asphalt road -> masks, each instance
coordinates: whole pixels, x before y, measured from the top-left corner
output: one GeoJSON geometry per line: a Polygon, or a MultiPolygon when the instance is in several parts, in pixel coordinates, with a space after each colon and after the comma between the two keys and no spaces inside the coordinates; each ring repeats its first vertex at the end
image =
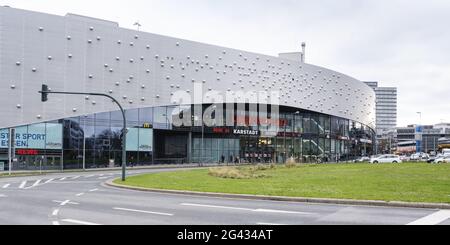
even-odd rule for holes
{"type": "MultiPolygon", "coordinates": [[[[246,200],[201,197],[143,192],[119,189],[104,186],[103,183],[109,179],[120,177],[120,172],[116,171],[106,172],[72,173],[29,177],[0,178],[0,225],[322,225],[336,225],[406,225],[411,224],[450,225],[450,210],[438,210],[336,205],[246,200]]],[[[129,174],[136,174],[149,172],[168,171],[172,170],[131,170],[129,174]]]]}

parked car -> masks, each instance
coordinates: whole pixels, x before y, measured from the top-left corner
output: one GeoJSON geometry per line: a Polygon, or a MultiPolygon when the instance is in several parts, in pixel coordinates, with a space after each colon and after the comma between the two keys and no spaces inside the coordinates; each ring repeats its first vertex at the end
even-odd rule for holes
{"type": "Polygon", "coordinates": [[[428,154],[424,153],[417,153],[412,155],[411,154],[410,160],[413,161],[420,161],[429,159],[430,156],[428,154]]]}
{"type": "Polygon", "coordinates": [[[401,156],[400,155],[400,159],[405,162],[408,161],[410,161],[410,157],[409,157],[405,155],[401,156]]]}
{"type": "Polygon", "coordinates": [[[368,157],[361,157],[359,158],[355,160],[354,159],[354,163],[358,163],[369,162],[370,160],[370,158],[368,157]]]}
{"type": "Polygon", "coordinates": [[[381,155],[380,157],[371,159],[370,163],[375,163],[373,164],[382,163],[400,163],[404,162],[400,159],[400,157],[396,155],[381,155]]]}
{"type": "Polygon", "coordinates": [[[443,156],[434,160],[434,163],[439,163],[437,164],[444,163],[450,163],[450,155],[445,155],[447,156],[443,156]]]}
{"type": "Polygon", "coordinates": [[[440,154],[436,154],[438,155],[432,156],[429,158],[428,157],[427,163],[434,163],[434,162],[436,159],[444,157],[444,155],[440,154]]]}

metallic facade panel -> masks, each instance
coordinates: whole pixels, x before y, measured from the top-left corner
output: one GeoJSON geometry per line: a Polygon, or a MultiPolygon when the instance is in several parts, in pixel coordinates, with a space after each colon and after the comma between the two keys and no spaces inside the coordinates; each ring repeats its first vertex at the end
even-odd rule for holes
{"type": "Polygon", "coordinates": [[[0,7],[0,97],[0,128],[29,124],[101,112],[114,111],[118,109],[108,99],[73,96],[50,95],[48,103],[41,103],[39,91],[43,83],[47,84],[54,91],[90,92],[107,93],[118,99],[126,109],[172,105],[171,94],[180,91],[194,92],[194,82],[202,82],[204,93],[211,89],[224,93],[229,90],[243,92],[273,90],[280,92],[279,104],[313,111],[349,119],[374,127],[375,119],[375,92],[362,82],[341,73],[320,67],[291,60],[247,52],[121,28],[115,23],[75,15],[59,16],[45,14],[5,7],[0,7]]]}

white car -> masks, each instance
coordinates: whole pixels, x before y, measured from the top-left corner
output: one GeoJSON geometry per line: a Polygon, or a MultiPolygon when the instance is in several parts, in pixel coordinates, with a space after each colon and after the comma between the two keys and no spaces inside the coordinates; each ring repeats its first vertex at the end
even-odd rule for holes
{"type": "Polygon", "coordinates": [[[370,163],[402,163],[403,161],[401,160],[399,156],[395,155],[382,155],[376,158],[371,159],[370,163]]]}
{"type": "Polygon", "coordinates": [[[411,154],[410,160],[412,161],[416,161],[427,160],[429,157],[429,155],[425,153],[417,153],[412,155],[411,154]]]}
{"type": "Polygon", "coordinates": [[[446,155],[446,156],[439,157],[434,160],[434,163],[450,163],[450,155],[446,155]]]}

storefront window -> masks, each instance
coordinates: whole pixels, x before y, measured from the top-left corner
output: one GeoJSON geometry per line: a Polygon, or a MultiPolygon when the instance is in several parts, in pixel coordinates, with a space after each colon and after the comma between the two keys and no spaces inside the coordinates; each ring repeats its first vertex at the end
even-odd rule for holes
{"type": "Polygon", "coordinates": [[[139,110],[139,124],[142,125],[147,124],[145,123],[153,124],[153,108],[144,108],[139,110]]]}
{"type": "Polygon", "coordinates": [[[295,132],[298,133],[303,133],[302,123],[303,119],[301,115],[296,115],[294,116],[295,124],[295,132]]]}
{"type": "Polygon", "coordinates": [[[127,127],[131,127],[142,126],[139,123],[139,110],[137,109],[130,109],[132,110],[127,110],[126,113],[127,127]]]}
{"type": "Polygon", "coordinates": [[[292,114],[286,114],[285,117],[286,122],[286,126],[285,128],[286,132],[293,132],[294,124],[294,115],[292,114]]]}
{"type": "Polygon", "coordinates": [[[155,129],[169,129],[169,121],[167,111],[167,107],[156,107],[158,108],[154,108],[154,117],[153,115],[154,121],[154,125],[153,125],[155,129]]]}
{"type": "Polygon", "coordinates": [[[310,120],[310,116],[309,114],[305,114],[303,117],[303,125],[304,133],[307,134],[311,134],[312,132],[310,120]]]}

